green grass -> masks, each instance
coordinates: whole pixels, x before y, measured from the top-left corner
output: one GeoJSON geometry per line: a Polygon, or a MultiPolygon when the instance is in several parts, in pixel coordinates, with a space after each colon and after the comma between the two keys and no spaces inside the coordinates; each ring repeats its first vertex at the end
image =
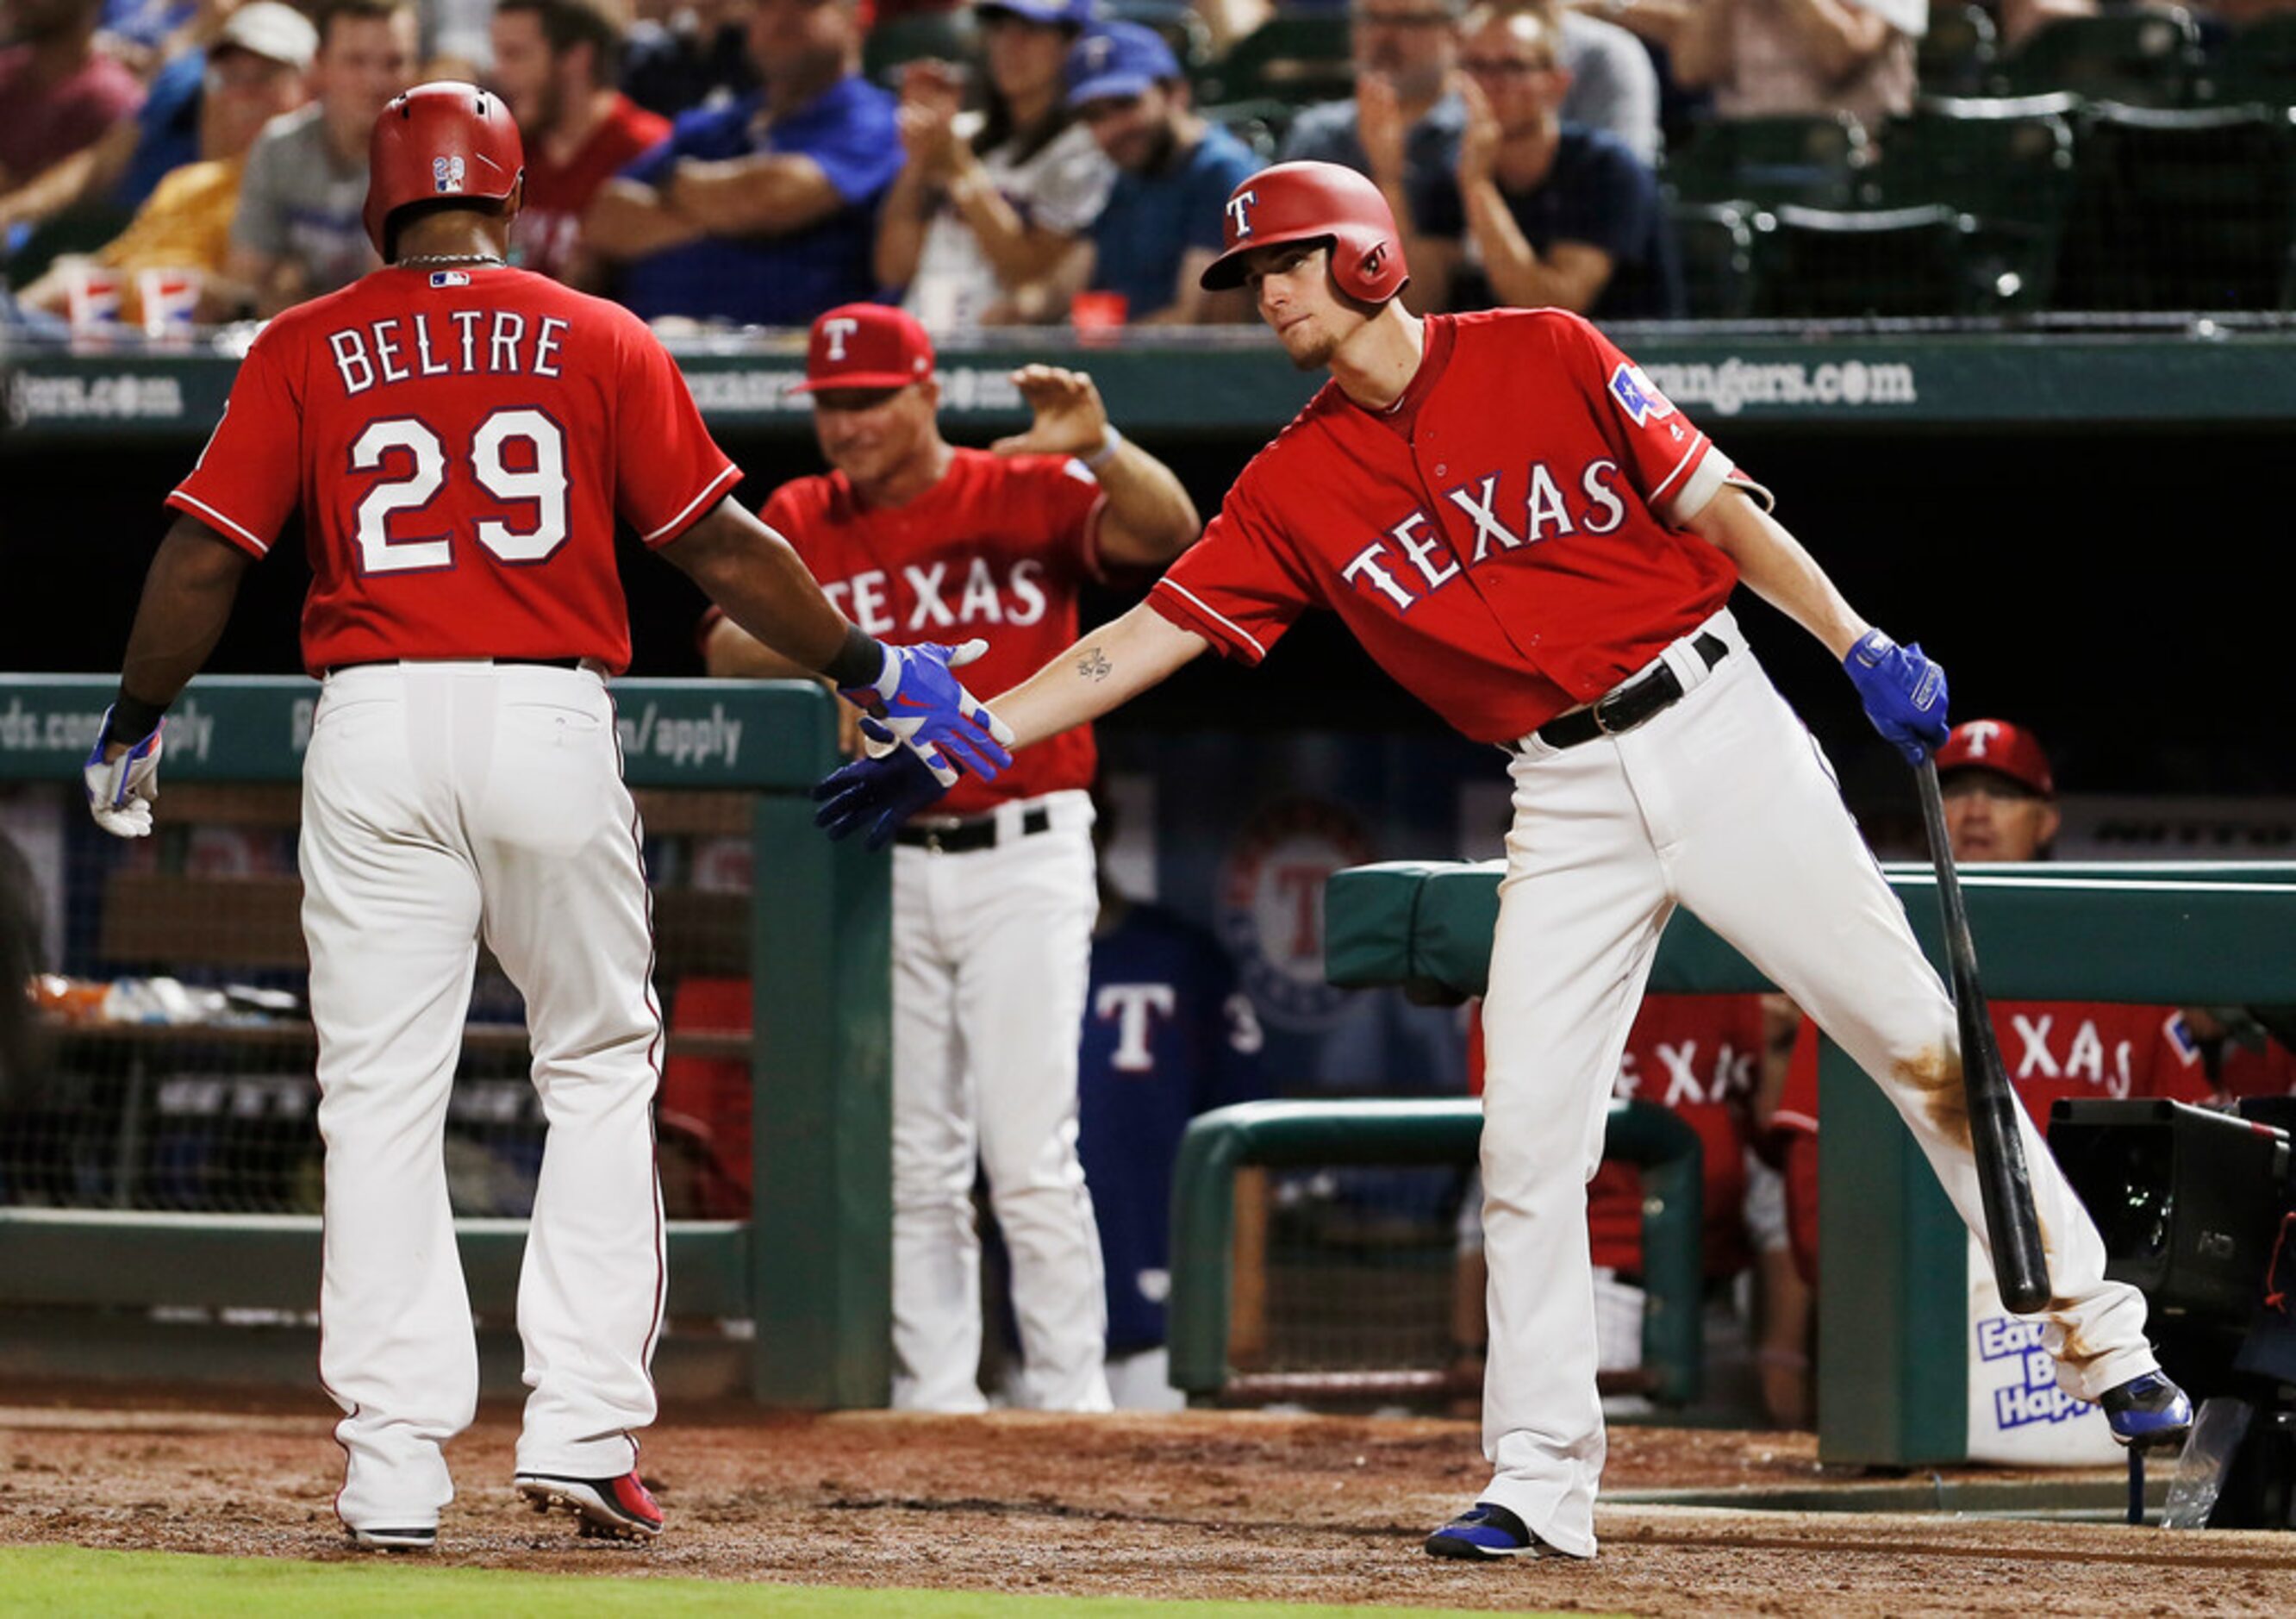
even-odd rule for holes
{"type": "Polygon", "coordinates": [[[147,1615],[159,1619],[283,1614],[317,1619],[340,1615],[409,1614],[481,1619],[565,1619],[566,1615],[644,1615],[645,1619],[685,1619],[688,1615],[761,1615],[767,1619],[1363,1619],[1371,1614],[1411,1615],[1413,1619],[1466,1619],[1463,1611],[1248,1602],[1199,1602],[747,1584],[684,1579],[547,1574],[439,1566],[400,1557],[337,1564],[45,1546],[0,1548],[0,1615],[147,1615]]]}

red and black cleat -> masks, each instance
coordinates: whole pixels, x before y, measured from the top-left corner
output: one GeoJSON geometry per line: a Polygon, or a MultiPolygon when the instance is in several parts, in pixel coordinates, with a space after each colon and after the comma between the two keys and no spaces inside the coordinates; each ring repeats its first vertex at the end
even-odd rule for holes
{"type": "Polygon", "coordinates": [[[627,1540],[650,1540],[660,1535],[664,1526],[663,1514],[636,1472],[611,1478],[591,1479],[521,1473],[515,1477],[516,1487],[538,1513],[547,1513],[555,1507],[568,1508],[577,1516],[583,1536],[627,1540]]]}

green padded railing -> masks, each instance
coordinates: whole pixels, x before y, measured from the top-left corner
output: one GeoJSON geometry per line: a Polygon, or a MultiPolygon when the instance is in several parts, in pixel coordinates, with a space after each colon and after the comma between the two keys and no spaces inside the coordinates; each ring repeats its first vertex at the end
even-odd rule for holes
{"type": "MultiPolygon", "coordinates": [[[[1214,1397],[1227,1382],[1236,1171],[1246,1166],[1470,1164],[1476,1160],[1483,1120],[1479,1101],[1460,1099],[1249,1103],[1215,1110],[1193,1120],[1183,1138],[1175,1173],[1171,1236],[1172,1289],[1168,1305],[1169,1377],[1172,1385],[1196,1398],[1214,1397]]],[[[1702,1154],[1697,1132],[1669,1111],[1650,1103],[1622,1100],[1610,1108],[1604,1155],[1639,1165],[1644,1171],[1644,1276],[1650,1298],[1644,1326],[1644,1366],[1657,1376],[1652,1397],[1671,1404],[1694,1401],[1702,1385],[1702,1154]]]]}
{"type": "MultiPolygon", "coordinates": [[[[2100,1000],[2168,1004],[2284,1004],[2296,1000],[2296,941],[2288,930],[2296,888],[2296,863],[1987,865],[1960,872],[1987,994],[1996,999],[2100,1000]]],[[[1325,959],[1330,982],[1347,987],[1399,985],[1429,995],[1464,999],[1484,990],[1503,862],[1390,862],[1341,870],[1327,880],[1325,959]]],[[[1752,992],[1772,987],[1741,955],[1686,911],[1677,911],[1666,930],[1649,984],[1653,993],[1752,992]]],[[[1891,863],[1882,868],[1932,961],[1943,960],[1934,873],[1927,864],[1891,863]]]]}

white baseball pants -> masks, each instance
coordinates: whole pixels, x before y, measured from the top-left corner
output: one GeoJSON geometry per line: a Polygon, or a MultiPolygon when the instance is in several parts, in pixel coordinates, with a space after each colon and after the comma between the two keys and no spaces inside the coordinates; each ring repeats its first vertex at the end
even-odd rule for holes
{"type": "MultiPolygon", "coordinates": [[[[1527,737],[1512,767],[1514,810],[1483,1016],[1488,1057],[1482,1147],[1490,1339],[1484,1401],[1484,1443],[1496,1474],[1482,1498],[1507,1507],[1557,1550],[1581,1557],[1595,1553],[1593,1507],[1605,1453],[1584,1188],[1601,1160],[1606,1105],[1663,927],[1677,904],[1689,908],[1796,1002],[1884,1089],[1972,1232],[1984,1229],[1962,1097],[1952,1003],[1840,800],[1830,766],[1766,678],[1726,610],[1706,626],[1732,649],[1711,672],[1684,639],[1666,652],[1687,694],[1642,727],[1559,751],[1527,737]]],[[[2038,1212],[2049,1240],[2054,1299],[2046,1338],[2066,1390],[2086,1400],[2156,1365],[2144,1335],[2144,1302],[2132,1287],[2103,1281],[2103,1245],[2042,1141],[2019,1110],[2038,1212]]]]}
{"type": "Polygon", "coordinates": [[[427,1527],[454,1494],[440,1446],[472,1421],[479,1386],[472,1311],[455,1241],[442,1152],[444,1124],[482,937],[525,999],[536,1084],[548,1128],[517,1299],[529,1396],[515,1462],[518,1470],[604,1478],[631,1470],[638,1429],[656,1414],[650,1367],[666,1277],[651,1120],[661,1029],[652,996],[650,910],[635,806],[622,782],[611,702],[599,678],[582,670],[445,662],[359,666],[327,678],[305,764],[300,854],[325,1156],[321,1375],[345,1415],[335,1433],[348,1459],[337,1512],[355,1527],[427,1527]]]}
{"type": "Polygon", "coordinates": [[[1033,1409],[1105,1412],[1111,1405],[1104,1373],[1105,1305],[1099,1237],[1077,1149],[1079,1041],[1097,899],[1088,795],[1065,791],[998,807],[1001,836],[996,847],[958,853],[896,847],[893,901],[892,1401],[895,1409],[964,1413],[987,1409],[976,1380],[981,1342],[980,1245],[971,1200],[978,1165],[1011,1259],[1011,1294],[1025,1360],[1021,1398],[1033,1409]],[[1051,823],[1043,832],[1017,834],[1029,806],[1042,806],[1051,823]]]}

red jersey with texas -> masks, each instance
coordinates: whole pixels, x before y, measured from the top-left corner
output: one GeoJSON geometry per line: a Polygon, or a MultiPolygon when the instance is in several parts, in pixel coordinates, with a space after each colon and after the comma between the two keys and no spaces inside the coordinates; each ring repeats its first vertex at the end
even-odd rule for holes
{"type": "Polygon", "coordinates": [[[383,269],[274,319],[247,353],[215,435],[168,503],[260,555],[299,505],[313,578],[302,616],[302,653],[308,670],[392,659],[594,657],[619,674],[629,663],[631,637],[614,555],[618,515],[651,547],[672,541],[730,489],[739,474],[712,441],[673,362],[641,322],[624,309],[520,269],[383,269]]]}
{"type": "MultiPolygon", "coordinates": [[[[1646,997],[1628,1037],[1614,1092],[1619,1098],[1653,1102],[1674,1112],[1698,1132],[1702,1148],[1704,1269],[1709,1278],[1733,1277],[1753,1261],[1745,1223],[1746,1152],[1752,1138],[1752,1112],[1766,1034],[1759,995],[1664,995],[1646,997]]],[[[1588,1213],[1594,1263],[1628,1273],[1642,1270],[1642,1186],[1640,1171],[1623,1162],[1604,1162],[1588,1186],[1588,1213]]]]}
{"type": "Polygon", "coordinates": [[[512,240],[522,267],[562,281],[575,269],[579,251],[581,219],[599,189],[633,160],[669,136],[671,122],[617,94],[611,108],[578,150],[562,162],[553,161],[545,140],[535,141],[526,151],[524,205],[512,225],[512,240]]]}
{"type": "Polygon", "coordinates": [[[1159,612],[1235,658],[1257,662],[1308,605],[1331,607],[1388,673],[1473,740],[1505,744],[1613,687],[1723,606],[1736,579],[1733,564],[1706,539],[1677,526],[1736,474],[1733,464],[1586,320],[1557,310],[1503,310],[1427,319],[1423,362],[1404,396],[1387,412],[1366,411],[1329,383],[1244,471],[1201,541],[1173,564],[1148,598],[1159,612]]]}
{"type": "MultiPolygon", "coordinates": [[[[873,506],[864,502],[840,472],[797,480],[778,488],[760,515],[789,540],[835,604],[865,631],[892,644],[987,639],[988,652],[962,673],[973,690],[996,693],[1018,685],[1077,639],[1077,596],[1081,583],[1098,573],[1096,536],[1103,496],[1096,480],[1074,459],[1044,456],[1004,456],[959,447],[938,482],[903,506],[873,506]]],[[[1097,759],[1091,728],[1082,726],[1015,754],[1013,764],[989,784],[967,774],[940,803],[947,815],[978,815],[1004,801],[1090,785],[1097,759]]]]}

